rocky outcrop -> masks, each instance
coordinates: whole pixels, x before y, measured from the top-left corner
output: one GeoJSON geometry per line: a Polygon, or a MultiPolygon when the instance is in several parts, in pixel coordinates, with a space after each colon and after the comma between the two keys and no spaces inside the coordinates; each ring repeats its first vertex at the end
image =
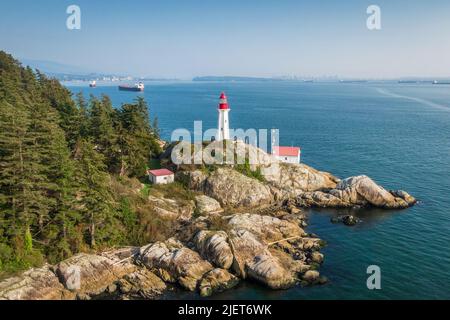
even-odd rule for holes
{"type": "Polygon", "coordinates": [[[150,299],[154,298],[159,295],[163,293],[166,288],[166,284],[158,277],[152,272],[144,268],[141,268],[136,271],[127,275],[123,279],[119,280],[117,284],[121,293],[131,297],[150,299]]]}
{"type": "Polygon", "coordinates": [[[225,207],[237,208],[242,207],[251,208],[272,203],[274,199],[270,187],[255,179],[246,176],[230,168],[223,167],[213,171],[209,176],[198,170],[186,173],[179,177],[184,180],[188,180],[187,184],[195,190],[200,191],[215,199],[225,207]]]}
{"type": "Polygon", "coordinates": [[[271,254],[266,245],[260,241],[251,233],[244,229],[232,231],[231,241],[234,257],[233,269],[237,275],[244,279],[248,277],[258,281],[273,289],[283,289],[292,286],[295,282],[294,273],[290,270],[284,269],[279,260],[271,254]]]}
{"type": "MultiPolygon", "coordinates": [[[[21,294],[26,298],[34,299],[39,297],[52,299],[71,298],[87,299],[102,294],[120,294],[122,298],[140,298],[151,299],[163,292],[166,286],[164,282],[175,283],[190,291],[198,290],[203,297],[235,286],[238,282],[238,278],[255,280],[272,289],[283,289],[294,285],[310,268],[310,264],[319,263],[324,259],[317,251],[320,247],[319,239],[308,236],[300,226],[304,218],[301,213],[289,213],[283,210],[277,218],[265,215],[251,214],[235,214],[231,216],[201,216],[192,221],[199,229],[194,236],[186,237],[184,244],[174,238],[150,244],[141,248],[130,247],[97,254],[79,254],[60,263],[54,267],[56,275],[48,268],[46,276],[40,277],[38,282],[28,285],[28,295],[21,294]],[[215,228],[215,230],[207,230],[201,228],[215,228]]],[[[0,290],[0,298],[14,298],[21,295],[8,285],[9,291],[0,290]]],[[[5,287],[0,282],[0,289],[5,287]]],[[[21,284],[20,288],[27,287],[21,284]]]]}
{"type": "Polygon", "coordinates": [[[348,178],[339,182],[335,188],[326,193],[319,191],[308,193],[304,193],[299,196],[298,203],[303,206],[334,207],[342,207],[371,206],[388,209],[403,209],[411,206],[417,201],[405,191],[388,191],[376,184],[373,180],[366,176],[357,176],[348,178]]]}
{"type": "Polygon", "coordinates": [[[22,275],[10,278],[0,282],[0,300],[56,300],[73,299],[75,294],[65,289],[63,285],[59,282],[58,278],[48,265],[41,268],[31,269],[23,273],[22,275]]]}
{"type": "Polygon", "coordinates": [[[296,237],[299,238],[307,234],[300,228],[298,224],[286,220],[282,220],[271,216],[245,213],[247,214],[238,214],[233,216],[229,221],[229,225],[232,229],[239,230],[247,230],[261,239],[266,242],[276,241],[283,239],[296,237]]]}
{"type": "Polygon", "coordinates": [[[362,221],[358,218],[352,215],[339,215],[341,216],[333,217],[330,219],[332,223],[342,223],[348,226],[353,226],[362,221]]]}
{"type": "Polygon", "coordinates": [[[4,280],[0,284],[0,299],[35,300],[47,299],[51,300],[72,299],[86,299],[107,292],[115,291],[115,283],[120,279],[136,271],[137,266],[133,264],[133,258],[136,253],[135,248],[131,247],[124,248],[102,253],[98,255],[81,253],[61,262],[55,266],[46,266],[24,272],[22,275],[4,280]]]}
{"type": "Polygon", "coordinates": [[[60,280],[67,289],[79,294],[88,295],[97,295],[105,291],[109,285],[115,282],[126,275],[135,271],[136,267],[129,261],[122,261],[117,258],[113,260],[111,257],[82,253],[63,261],[56,266],[56,273],[60,280]]]}
{"type": "Polygon", "coordinates": [[[302,193],[298,196],[297,200],[297,204],[302,207],[307,207],[338,208],[344,208],[353,207],[354,205],[350,203],[346,202],[339,198],[329,193],[324,192],[320,191],[313,192],[308,192],[302,193]]]}
{"type": "Polygon", "coordinates": [[[271,204],[274,199],[273,195],[269,186],[255,179],[246,176],[230,168],[223,167],[215,170],[211,173],[207,174],[200,170],[188,171],[182,171],[177,174],[177,179],[184,182],[187,186],[193,190],[202,192],[206,195],[213,198],[218,201],[221,206],[225,207],[238,208],[242,207],[251,208],[271,204]]]}
{"type": "Polygon", "coordinates": [[[195,197],[196,203],[196,210],[199,214],[203,215],[214,214],[223,212],[223,210],[221,207],[220,203],[216,200],[212,198],[205,195],[200,195],[195,197]]]}
{"type": "Polygon", "coordinates": [[[165,281],[172,282],[177,282],[183,287],[188,290],[193,291],[197,288],[197,284],[202,278],[205,273],[213,269],[212,265],[207,261],[202,259],[198,253],[186,247],[180,242],[174,239],[170,239],[164,242],[158,242],[141,248],[140,258],[143,264],[158,275],[165,281]]]}
{"type": "Polygon", "coordinates": [[[301,193],[334,188],[339,180],[339,179],[328,173],[319,171],[304,164],[291,164],[275,162],[269,166],[263,167],[261,171],[265,179],[274,186],[285,192],[289,196],[297,195],[301,193]]]}
{"type": "Polygon", "coordinates": [[[215,293],[230,289],[235,286],[239,283],[239,279],[235,276],[226,270],[217,268],[206,273],[202,279],[199,285],[200,295],[204,297],[210,296],[215,293]]]}
{"type": "MultiPolygon", "coordinates": [[[[251,170],[259,170],[264,178],[265,183],[245,176],[233,170],[233,161],[217,168],[211,172],[207,170],[196,170],[194,166],[181,170],[177,175],[178,179],[184,181],[192,189],[203,192],[207,195],[217,200],[225,207],[238,208],[242,207],[251,208],[271,204],[275,201],[279,202],[297,197],[299,206],[309,206],[343,208],[369,205],[389,209],[399,209],[409,207],[415,203],[415,199],[404,191],[388,191],[379,186],[366,176],[351,177],[342,181],[329,173],[319,171],[304,164],[293,164],[281,163],[271,155],[256,147],[239,142],[228,142],[235,160],[246,159],[249,163],[251,170]]],[[[214,149],[222,156],[218,158],[227,158],[220,142],[213,142],[206,146],[207,150],[214,149]]],[[[197,158],[206,160],[198,151],[191,159],[197,158]]],[[[207,162],[212,159],[206,158],[207,162]]]]}
{"type": "Polygon", "coordinates": [[[183,201],[171,199],[149,195],[148,200],[149,204],[151,204],[155,213],[161,217],[172,220],[186,221],[191,219],[194,212],[195,207],[195,203],[192,201],[183,201]]]}
{"type": "Polygon", "coordinates": [[[229,269],[233,262],[233,253],[228,241],[228,236],[226,232],[222,231],[201,231],[196,234],[194,241],[198,251],[204,259],[208,260],[216,266],[225,269],[229,269]]]}

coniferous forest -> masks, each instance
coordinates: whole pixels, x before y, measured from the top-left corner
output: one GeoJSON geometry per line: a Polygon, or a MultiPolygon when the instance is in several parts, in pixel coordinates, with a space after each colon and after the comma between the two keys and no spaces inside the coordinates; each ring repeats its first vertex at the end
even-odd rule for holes
{"type": "Polygon", "coordinates": [[[55,79],[50,79],[40,72],[24,67],[10,55],[0,51],[0,272],[12,272],[48,262],[53,263],[66,258],[80,251],[96,250],[113,246],[138,243],[147,239],[139,239],[142,218],[136,210],[136,200],[120,190],[127,190],[127,184],[145,176],[145,172],[151,158],[158,156],[161,150],[158,140],[158,128],[151,125],[147,103],[140,97],[133,103],[114,108],[108,96],[97,98],[93,96],[86,100],[81,93],[75,97],[55,79]]]}

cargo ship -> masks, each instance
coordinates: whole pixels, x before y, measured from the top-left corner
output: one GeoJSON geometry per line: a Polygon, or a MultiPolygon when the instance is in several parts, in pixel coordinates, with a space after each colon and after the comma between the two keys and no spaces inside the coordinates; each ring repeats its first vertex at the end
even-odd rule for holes
{"type": "Polygon", "coordinates": [[[144,91],[144,84],[141,82],[136,84],[133,86],[125,85],[121,85],[117,88],[122,91],[127,91],[140,92],[144,91]]]}

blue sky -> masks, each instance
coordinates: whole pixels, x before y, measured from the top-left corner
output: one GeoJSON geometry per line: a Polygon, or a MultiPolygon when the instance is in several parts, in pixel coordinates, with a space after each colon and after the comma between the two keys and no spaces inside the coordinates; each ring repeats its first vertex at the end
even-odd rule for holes
{"type": "Polygon", "coordinates": [[[144,76],[188,78],[199,75],[227,75],[260,76],[296,75],[311,76],[336,75],[347,77],[367,77],[384,78],[406,76],[450,76],[450,0],[410,1],[350,0],[345,1],[327,0],[294,1],[286,0],[231,0],[225,1],[205,0],[130,0],[126,1],[112,0],[53,0],[26,1],[2,1],[0,8],[0,49],[22,58],[53,61],[65,64],[79,66],[81,70],[120,73],[144,76]],[[370,32],[366,27],[366,9],[371,3],[381,6],[382,30],[370,32]],[[66,27],[66,7],[72,4],[80,5],[82,15],[82,30],[69,31],[66,27]]]}

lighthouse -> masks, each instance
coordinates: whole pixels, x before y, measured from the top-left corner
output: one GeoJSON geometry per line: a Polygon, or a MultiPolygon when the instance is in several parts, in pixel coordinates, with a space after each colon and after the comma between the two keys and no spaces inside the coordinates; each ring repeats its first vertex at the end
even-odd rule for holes
{"type": "Polygon", "coordinates": [[[230,139],[229,118],[229,111],[230,111],[226,96],[224,92],[222,92],[220,96],[220,99],[218,109],[219,116],[218,117],[218,124],[217,141],[228,140],[230,139]]]}

